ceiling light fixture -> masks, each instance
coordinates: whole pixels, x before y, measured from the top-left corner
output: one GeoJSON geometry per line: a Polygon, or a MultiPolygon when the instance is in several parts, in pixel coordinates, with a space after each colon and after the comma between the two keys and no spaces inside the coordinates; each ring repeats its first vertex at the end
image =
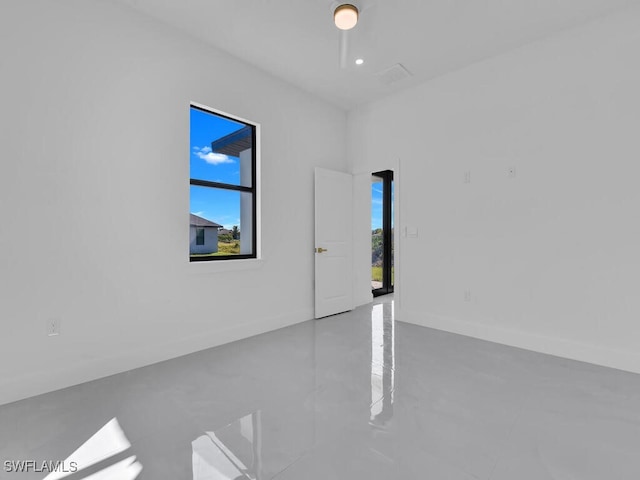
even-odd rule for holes
{"type": "Polygon", "coordinates": [[[364,62],[365,61],[361,58],[359,58],[355,60],[355,64],[358,65],[362,65],[364,62]]]}
{"type": "Polygon", "coordinates": [[[349,30],[353,28],[357,24],[358,18],[359,13],[357,7],[351,4],[341,4],[335,9],[334,14],[334,21],[337,28],[343,30],[349,30]]]}

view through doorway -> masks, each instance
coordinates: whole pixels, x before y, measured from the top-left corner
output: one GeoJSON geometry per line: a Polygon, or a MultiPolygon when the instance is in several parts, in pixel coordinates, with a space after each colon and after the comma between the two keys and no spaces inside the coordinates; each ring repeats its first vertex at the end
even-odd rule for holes
{"type": "Polygon", "coordinates": [[[393,224],[393,205],[394,191],[393,172],[388,170],[373,173],[371,179],[371,241],[372,248],[371,271],[371,288],[374,296],[387,294],[394,291],[393,224]]]}

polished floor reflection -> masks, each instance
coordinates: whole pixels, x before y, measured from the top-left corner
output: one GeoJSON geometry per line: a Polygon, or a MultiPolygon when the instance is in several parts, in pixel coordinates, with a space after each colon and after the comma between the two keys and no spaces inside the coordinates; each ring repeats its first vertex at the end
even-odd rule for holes
{"type": "Polygon", "coordinates": [[[0,407],[0,479],[86,479],[259,480],[396,479],[407,478],[459,480],[640,479],[640,376],[529,352],[394,321],[392,296],[386,296],[353,312],[308,322],[188,356],[0,407]],[[42,462],[76,462],[78,472],[48,472],[42,469],[42,462]],[[40,468],[39,472],[14,473],[19,462],[31,460],[40,468]]]}

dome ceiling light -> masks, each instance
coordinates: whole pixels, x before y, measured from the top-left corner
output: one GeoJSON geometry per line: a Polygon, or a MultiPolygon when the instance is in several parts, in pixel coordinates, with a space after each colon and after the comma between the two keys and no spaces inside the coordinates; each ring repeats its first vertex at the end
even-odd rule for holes
{"type": "Polygon", "coordinates": [[[340,4],[334,11],[334,21],[337,28],[341,30],[349,30],[353,28],[357,24],[359,11],[358,11],[357,7],[351,4],[340,4]]]}

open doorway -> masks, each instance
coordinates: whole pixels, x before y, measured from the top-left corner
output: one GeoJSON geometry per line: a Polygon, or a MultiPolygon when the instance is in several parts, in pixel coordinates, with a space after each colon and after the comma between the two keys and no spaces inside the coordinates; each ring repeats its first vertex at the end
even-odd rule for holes
{"type": "Polygon", "coordinates": [[[394,186],[392,170],[386,170],[373,173],[371,179],[371,240],[372,244],[371,275],[371,287],[374,297],[394,292],[394,285],[393,210],[394,186]]]}

